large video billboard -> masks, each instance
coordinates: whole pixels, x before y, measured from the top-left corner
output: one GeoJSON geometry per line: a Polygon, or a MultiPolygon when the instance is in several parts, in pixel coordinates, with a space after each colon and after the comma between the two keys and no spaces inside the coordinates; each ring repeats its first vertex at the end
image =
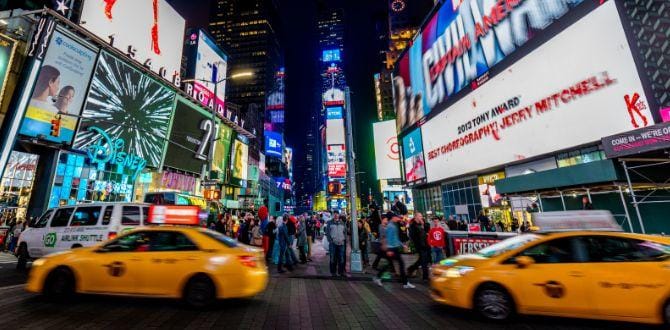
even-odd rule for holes
{"type": "Polygon", "coordinates": [[[389,179],[397,179],[401,178],[400,167],[400,159],[399,146],[396,131],[395,120],[389,120],[387,121],[379,122],[373,124],[373,134],[374,138],[375,154],[377,177],[378,180],[389,179]]]}
{"type": "Polygon", "coordinates": [[[395,101],[398,131],[402,131],[433,111],[440,111],[444,109],[451,96],[470,86],[476,87],[479,77],[486,73],[495,65],[514,52],[539,32],[580,4],[584,0],[527,0],[525,1],[444,1],[442,6],[427,22],[410,47],[397,63],[394,77],[395,101]]]}
{"type": "Polygon", "coordinates": [[[161,161],[174,106],[175,93],[156,81],[136,70],[129,65],[107,53],[102,52],[99,58],[87,97],[78,131],[75,137],[74,148],[84,150],[100,140],[100,135],[88,128],[94,126],[101,128],[113,139],[121,139],[127,142],[127,148],[146,160],[149,167],[158,167],[161,161]]]}
{"type": "Polygon", "coordinates": [[[422,125],[428,181],[432,182],[598,141],[603,137],[655,124],[614,1],[608,1],[508,68],[485,84],[422,125]]]}
{"type": "Polygon", "coordinates": [[[231,161],[232,176],[233,178],[239,180],[247,180],[248,174],[248,152],[249,148],[248,145],[237,139],[233,143],[232,163],[231,161]]]}
{"type": "Polygon", "coordinates": [[[166,166],[197,174],[203,173],[203,166],[208,162],[213,136],[216,132],[215,122],[212,119],[211,115],[206,113],[194,104],[184,99],[178,98],[176,104],[174,115],[173,124],[170,133],[170,138],[164,162],[164,166],[166,166]]]}
{"type": "Polygon", "coordinates": [[[0,99],[1,101],[4,94],[5,85],[9,76],[10,69],[13,59],[15,49],[17,44],[15,40],[0,34],[0,99]]]}
{"type": "Polygon", "coordinates": [[[52,36],[31,96],[19,133],[26,136],[39,137],[51,142],[71,144],[74,136],[79,115],[86,97],[86,92],[95,65],[97,50],[87,46],[62,32],[56,30],[52,36]]]}
{"type": "Polygon", "coordinates": [[[268,157],[283,158],[283,141],[282,136],[280,133],[269,131],[264,131],[265,143],[265,152],[268,157]]]}
{"type": "Polygon", "coordinates": [[[218,122],[218,137],[214,145],[214,152],[212,162],[212,169],[219,172],[226,173],[225,169],[227,168],[230,161],[230,153],[233,136],[233,129],[225,124],[218,122]]]}
{"type": "Polygon", "coordinates": [[[186,78],[193,80],[186,84],[186,92],[197,100],[203,105],[219,113],[225,113],[225,97],[227,66],[227,55],[217,46],[215,41],[210,37],[201,29],[192,29],[189,34],[186,43],[189,48],[188,61],[186,78]]]}
{"type": "Polygon", "coordinates": [[[330,145],[345,144],[345,138],[344,119],[332,119],[326,121],[326,142],[330,145]]]}
{"type": "Polygon", "coordinates": [[[185,25],[185,20],[164,0],[121,0],[113,1],[90,0],[84,1],[81,14],[80,25],[134,59],[170,81],[175,82],[180,73],[185,25]]]}
{"type": "Polygon", "coordinates": [[[328,176],[330,178],[344,178],[346,175],[346,160],[345,145],[328,145],[327,150],[328,176]]]}

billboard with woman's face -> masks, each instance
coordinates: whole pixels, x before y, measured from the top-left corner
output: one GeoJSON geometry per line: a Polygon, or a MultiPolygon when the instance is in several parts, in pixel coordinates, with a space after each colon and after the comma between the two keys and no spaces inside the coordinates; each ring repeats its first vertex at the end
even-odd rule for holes
{"type": "Polygon", "coordinates": [[[88,86],[96,61],[97,51],[89,47],[60,31],[55,31],[53,35],[36,81],[26,113],[20,129],[19,133],[26,136],[35,137],[52,142],[71,144],[76,126],[85,98],[88,86]]]}

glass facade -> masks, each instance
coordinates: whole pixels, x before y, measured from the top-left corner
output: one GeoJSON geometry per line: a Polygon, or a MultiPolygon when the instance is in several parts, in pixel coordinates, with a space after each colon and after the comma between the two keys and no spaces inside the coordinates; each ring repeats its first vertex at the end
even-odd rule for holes
{"type": "Polygon", "coordinates": [[[73,205],[83,201],[128,202],[132,201],[134,181],[130,173],[125,173],[120,169],[108,164],[91,164],[90,159],[83,155],[71,153],[61,152],[59,156],[56,171],[49,201],[49,208],[65,205],[73,205]]]}
{"type": "Polygon", "coordinates": [[[482,208],[478,186],[478,181],[476,177],[464,180],[442,184],[442,195],[444,203],[444,210],[447,217],[450,215],[458,215],[465,220],[471,220],[475,219],[482,208]],[[463,212],[463,209],[467,209],[467,213],[463,212]]]}
{"type": "Polygon", "coordinates": [[[12,220],[25,220],[27,208],[29,203],[39,156],[27,153],[13,151],[10,155],[9,161],[6,168],[0,184],[0,225],[8,224],[12,220]]]}

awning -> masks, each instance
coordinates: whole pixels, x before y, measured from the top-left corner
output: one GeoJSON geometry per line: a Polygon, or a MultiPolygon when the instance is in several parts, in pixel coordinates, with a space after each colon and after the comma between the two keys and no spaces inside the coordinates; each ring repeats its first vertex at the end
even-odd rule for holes
{"type": "Polygon", "coordinates": [[[497,193],[502,194],[519,193],[523,192],[534,191],[589,184],[617,181],[621,180],[614,162],[611,160],[601,160],[572,166],[554,169],[531,174],[507,178],[495,181],[495,185],[497,193]]]}

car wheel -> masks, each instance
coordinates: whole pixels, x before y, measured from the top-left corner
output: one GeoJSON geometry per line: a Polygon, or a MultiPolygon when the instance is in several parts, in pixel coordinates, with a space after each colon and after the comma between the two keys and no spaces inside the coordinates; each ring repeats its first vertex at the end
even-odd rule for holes
{"type": "Polygon", "coordinates": [[[73,245],[72,245],[71,249],[75,249],[80,248],[83,246],[80,244],[75,244],[73,245]]]}
{"type": "Polygon", "coordinates": [[[505,289],[498,285],[494,284],[487,284],[478,289],[475,295],[474,302],[475,311],[488,320],[499,321],[504,321],[509,319],[514,313],[514,304],[512,298],[505,289]]]}
{"type": "Polygon", "coordinates": [[[45,281],[43,292],[49,298],[56,300],[66,300],[75,295],[75,280],[74,275],[71,270],[65,267],[58,267],[49,273],[45,281]]]}
{"type": "Polygon", "coordinates": [[[666,303],[663,309],[663,316],[665,324],[665,325],[670,326],[670,298],[666,303]]]}
{"type": "Polygon", "coordinates": [[[212,304],[216,298],[216,289],[211,279],[205,275],[196,275],[188,281],[185,287],[183,295],[184,300],[189,306],[199,308],[206,307],[212,304]]]}
{"type": "Polygon", "coordinates": [[[16,269],[21,270],[27,269],[26,268],[29,257],[27,246],[24,242],[19,247],[17,254],[18,261],[17,262],[16,269]]]}

